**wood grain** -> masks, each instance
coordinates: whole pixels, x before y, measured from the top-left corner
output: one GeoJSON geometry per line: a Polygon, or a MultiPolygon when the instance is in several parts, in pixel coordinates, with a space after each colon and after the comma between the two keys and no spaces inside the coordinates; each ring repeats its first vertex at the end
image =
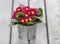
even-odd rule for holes
{"type": "MultiPolygon", "coordinates": [[[[48,21],[48,25],[49,31],[48,29],[49,35],[49,43],[52,44],[60,44],[60,1],[58,0],[46,0],[47,8],[47,15],[48,21]]],[[[10,29],[9,25],[11,18],[11,12],[12,0],[0,0],[0,44],[9,44],[9,39],[10,29]]],[[[43,22],[37,25],[36,38],[36,39],[31,41],[31,44],[47,44],[47,40],[46,31],[46,24],[45,17],[44,4],[44,0],[30,0],[30,6],[33,7],[37,8],[36,7],[38,8],[39,7],[43,8],[43,11],[44,15],[42,21],[43,19],[43,22]]],[[[18,34],[17,26],[13,26],[12,33],[12,44],[28,44],[28,42],[23,40],[19,39],[18,34]]],[[[27,0],[22,1],[24,0],[14,0],[14,11],[16,7],[20,5],[18,4],[21,4],[28,5],[27,0]]]]}

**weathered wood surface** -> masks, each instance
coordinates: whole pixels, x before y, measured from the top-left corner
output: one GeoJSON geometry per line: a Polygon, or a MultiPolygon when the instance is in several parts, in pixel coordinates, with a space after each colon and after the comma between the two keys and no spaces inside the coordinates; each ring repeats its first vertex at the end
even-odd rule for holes
{"type": "Polygon", "coordinates": [[[0,0],[0,44],[9,44],[9,35],[10,29],[9,31],[10,27],[9,26],[11,13],[11,0],[10,1],[6,0],[0,0]]]}
{"type": "MultiPolygon", "coordinates": [[[[49,43],[52,44],[60,44],[60,29],[59,31],[60,27],[60,12],[59,14],[60,10],[60,0],[46,0],[47,8],[47,13],[48,21],[48,25],[49,31],[48,29],[49,35],[49,43]]],[[[10,34],[9,36],[10,32],[10,28],[9,25],[11,17],[11,10],[12,4],[12,0],[0,0],[0,44],[9,44],[9,40],[10,34]]],[[[44,12],[43,23],[39,24],[38,25],[37,27],[36,40],[32,40],[31,43],[32,44],[47,44],[47,40],[46,31],[46,25],[45,18],[45,14],[44,12]]],[[[15,44],[28,44],[28,42],[20,39],[18,37],[18,33],[17,26],[13,26],[12,33],[12,42],[10,43],[15,44]]],[[[38,7],[36,8],[40,7],[43,8],[44,11],[44,0],[30,0],[30,6],[33,7],[38,7]]],[[[14,11],[15,9],[19,4],[23,4],[27,5],[27,3],[28,5],[27,0],[22,1],[24,0],[14,0],[14,11]]]]}
{"type": "Polygon", "coordinates": [[[59,5],[60,7],[60,0],[47,0],[47,4],[46,2],[47,6],[47,10],[48,18],[48,22],[49,26],[48,24],[49,28],[49,34],[50,44],[60,44],[60,10],[59,12],[60,8],[59,5]]]}

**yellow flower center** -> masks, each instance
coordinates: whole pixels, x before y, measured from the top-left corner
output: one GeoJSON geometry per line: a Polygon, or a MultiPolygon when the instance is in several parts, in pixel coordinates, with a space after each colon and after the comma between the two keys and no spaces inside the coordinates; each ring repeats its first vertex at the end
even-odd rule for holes
{"type": "Polygon", "coordinates": [[[20,21],[23,23],[24,21],[25,20],[20,21]]]}
{"type": "Polygon", "coordinates": [[[31,13],[34,14],[35,14],[33,10],[31,13]]]}
{"type": "Polygon", "coordinates": [[[26,19],[26,22],[28,22],[28,19],[26,19]]]}
{"type": "Polygon", "coordinates": [[[32,21],[31,17],[30,19],[29,17],[29,21],[32,21]]]}
{"type": "Polygon", "coordinates": [[[28,16],[28,14],[25,14],[25,16],[28,16]]]}

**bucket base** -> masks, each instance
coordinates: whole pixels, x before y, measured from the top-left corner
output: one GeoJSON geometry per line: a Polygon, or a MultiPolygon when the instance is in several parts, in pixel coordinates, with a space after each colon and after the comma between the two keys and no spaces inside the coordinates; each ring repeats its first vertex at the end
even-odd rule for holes
{"type": "MultiPolygon", "coordinates": [[[[19,39],[25,40],[27,39],[24,39],[19,36],[18,35],[19,39]]],[[[31,40],[33,40],[37,37],[35,36],[30,39],[31,40]]]]}

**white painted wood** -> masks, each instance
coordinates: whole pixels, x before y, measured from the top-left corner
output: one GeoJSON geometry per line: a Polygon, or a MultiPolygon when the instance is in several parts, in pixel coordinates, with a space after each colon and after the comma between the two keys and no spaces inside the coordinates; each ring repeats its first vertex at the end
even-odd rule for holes
{"type": "Polygon", "coordinates": [[[49,28],[49,32],[50,44],[60,44],[60,13],[59,8],[60,10],[59,4],[60,6],[60,1],[58,0],[45,0],[47,1],[46,5],[47,3],[47,8],[48,20],[49,28]]]}
{"type": "MultiPolygon", "coordinates": [[[[47,8],[48,22],[49,26],[48,24],[49,28],[49,34],[50,44],[60,44],[60,0],[46,0],[47,8]]],[[[9,30],[10,32],[9,28],[10,30],[9,26],[11,15],[11,8],[12,0],[0,0],[0,44],[9,44],[9,30]]],[[[38,24],[36,36],[36,39],[31,41],[31,44],[47,44],[46,32],[45,19],[45,14],[44,12],[43,23],[39,24],[38,24]]],[[[13,31],[12,36],[12,44],[27,44],[27,41],[22,40],[18,38],[18,33],[17,26],[13,26],[13,28],[12,33],[13,31]]],[[[43,8],[44,4],[43,6],[43,0],[31,0],[30,4],[31,2],[31,7],[38,7],[36,8],[41,7],[42,7],[44,11],[44,6],[43,8]]],[[[14,5],[15,3],[14,7],[14,11],[15,9],[18,5],[23,3],[23,4],[27,5],[27,0],[22,1],[24,0],[20,1],[22,0],[15,0],[14,5]]]]}
{"type": "Polygon", "coordinates": [[[9,26],[11,13],[11,0],[10,1],[8,0],[0,0],[0,44],[9,44],[9,35],[10,29],[9,31],[10,27],[9,26]]]}

